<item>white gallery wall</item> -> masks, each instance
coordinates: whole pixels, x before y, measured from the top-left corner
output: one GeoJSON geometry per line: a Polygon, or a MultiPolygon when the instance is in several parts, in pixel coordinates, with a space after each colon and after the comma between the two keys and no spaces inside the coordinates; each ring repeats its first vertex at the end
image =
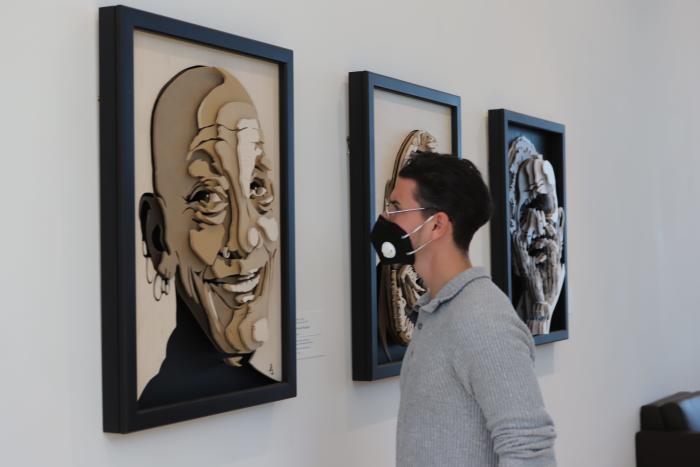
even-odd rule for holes
{"type": "MultiPolygon", "coordinates": [[[[364,384],[351,382],[349,215],[347,72],[364,69],[461,95],[463,153],[487,174],[487,109],[502,107],[566,124],[571,339],[537,349],[537,369],[544,397],[558,429],[557,454],[561,467],[632,467],[639,405],[677,390],[700,389],[700,215],[700,144],[700,3],[693,0],[504,1],[500,0],[306,1],[130,1],[131,6],[293,49],[295,60],[297,311],[321,314],[327,356],[298,362],[298,398],[126,435],[102,434],[101,406],[98,100],[98,8],[109,3],[84,0],[18,2],[4,0],[0,15],[0,133],[2,144],[1,312],[0,341],[0,463],[4,466],[196,466],[200,467],[319,466],[393,466],[398,378],[364,384]]],[[[489,265],[489,234],[485,228],[473,243],[472,260],[489,265]]]]}

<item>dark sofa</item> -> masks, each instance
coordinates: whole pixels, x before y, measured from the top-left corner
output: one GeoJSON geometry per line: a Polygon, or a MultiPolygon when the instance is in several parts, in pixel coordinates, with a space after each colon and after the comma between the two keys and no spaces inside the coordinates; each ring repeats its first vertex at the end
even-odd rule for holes
{"type": "Polygon", "coordinates": [[[641,421],[641,429],[636,435],[636,451],[637,467],[700,467],[700,392],[680,392],[643,406],[640,413],[641,421]]]}

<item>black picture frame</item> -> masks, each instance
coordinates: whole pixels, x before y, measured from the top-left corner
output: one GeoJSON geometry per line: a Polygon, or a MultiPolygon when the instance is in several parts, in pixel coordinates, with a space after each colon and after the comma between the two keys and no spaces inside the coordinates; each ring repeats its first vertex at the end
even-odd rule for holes
{"type": "Polygon", "coordinates": [[[349,72],[349,123],[351,226],[351,279],[352,301],[352,367],[353,381],[371,381],[399,375],[404,349],[392,349],[392,354],[397,356],[389,362],[382,362],[379,340],[377,308],[377,286],[376,255],[370,243],[370,232],[379,213],[375,212],[374,163],[374,94],[377,89],[449,107],[451,115],[451,151],[460,158],[461,150],[461,100],[458,96],[366,71],[349,72]]]}
{"type": "MultiPolygon", "coordinates": [[[[507,199],[508,194],[509,178],[507,163],[510,144],[517,137],[522,135],[527,137],[553,166],[557,183],[557,195],[560,206],[567,207],[566,197],[565,160],[565,126],[561,124],[504,109],[493,109],[488,112],[489,132],[489,173],[491,196],[495,207],[490,223],[491,241],[491,272],[493,280],[508,296],[515,305],[521,292],[520,280],[513,271],[512,246],[508,222],[510,215],[507,199]]],[[[564,238],[562,258],[567,267],[567,272],[557,304],[552,317],[550,333],[534,336],[535,345],[539,345],[569,339],[568,300],[568,287],[569,273],[567,249],[568,237],[564,223],[564,238]]]]}
{"type": "Polygon", "coordinates": [[[296,372],[294,211],[293,52],[289,50],[227,33],[123,6],[99,8],[100,124],[101,242],[103,427],[105,432],[125,433],[297,396],[296,372]],[[211,397],[205,397],[174,404],[139,410],[137,406],[136,391],[135,253],[134,238],[135,227],[134,164],[134,61],[133,38],[136,30],[146,31],[256,58],[277,64],[279,68],[280,162],[280,221],[282,317],[282,352],[283,376],[281,382],[211,397]]]}

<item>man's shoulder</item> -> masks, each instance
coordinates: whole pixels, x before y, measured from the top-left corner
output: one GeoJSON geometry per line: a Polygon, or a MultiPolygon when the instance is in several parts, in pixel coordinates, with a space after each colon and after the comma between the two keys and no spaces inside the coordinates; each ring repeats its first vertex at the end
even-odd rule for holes
{"type": "Polygon", "coordinates": [[[501,315],[510,315],[516,313],[508,297],[488,276],[484,276],[477,279],[468,284],[455,295],[448,305],[452,310],[466,312],[470,314],[483,315],[489,316],[495,313],[501,315]]]}
{"type": "Polygon", "coordinates": [[[462,339],[472,339],[487,334],[491,337],[497,337],[497,335],[510,334],[531,340],[531,336],[526,326],[518,315],[507,295],[487,276],[476,280],[469,284],[456,294],[448,304],[449,311],[448,316],[449,326],[462,339]]]}

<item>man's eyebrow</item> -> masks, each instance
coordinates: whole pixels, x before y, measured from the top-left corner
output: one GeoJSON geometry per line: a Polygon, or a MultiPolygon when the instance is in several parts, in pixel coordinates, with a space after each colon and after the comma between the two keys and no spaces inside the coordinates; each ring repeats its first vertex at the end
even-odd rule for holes
{"type": "Polygon", "coordinates": [[[400,202],[396,200],[391,199],[387,202],[392,205],[396,207],[400,208],[400,202]]]}

